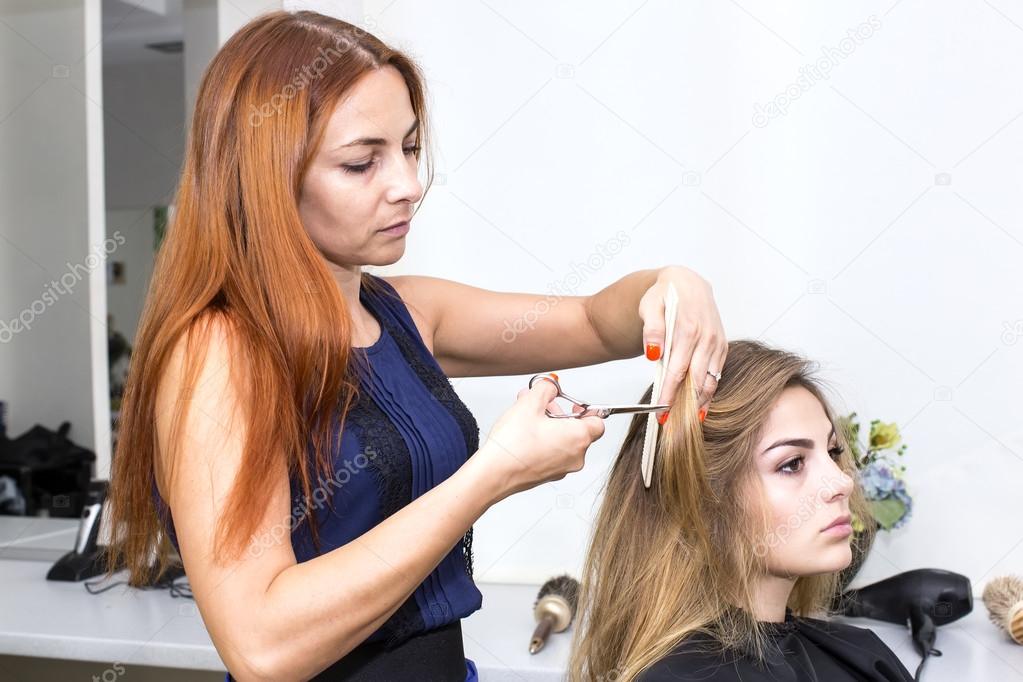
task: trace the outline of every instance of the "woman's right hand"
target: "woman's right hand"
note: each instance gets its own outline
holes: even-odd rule
[[[604,420],[595,416],[571,419],[550,418],[544,412],[548,407],[555,413],[563,412],[557,403],[552,403],[557,394],[557,389],[551,381],[537,380],[531,389],[523,389],[518,393],[516,402],[497,421],[474,459],[479,457],[486,462],[486,473],[495,480],[498,497],[495,502],[513,494],[547,482],[563,479],[569,473],[583,469],[587,448],[604,434]]]

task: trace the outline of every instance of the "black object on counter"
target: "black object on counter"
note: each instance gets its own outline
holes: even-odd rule
[[[74,548],[59,559],[50,569],[47,574],[47,580],[64,581],[80,581],[96,576],[105,571],[105,565],[103,561],[103,548],[98,543],[98,539],[108,481],[95,481],[90,486],[88,497],[84,506]]]
[[[71,428],[71,423],[65,420],[56,432],[37,424],[15,439],[0,438],[0,474],[10,477],[17,485],[25,500],[25,516],[37,516],[42,511],[51,517],[74,518],[81,515],[92,475],[95,453],[72,442],[67,436]]]
[[[973,610],[972,585],[966,576],[941,569],[916,569],[899,574],[858,589],[847,590],[840,596],[838,612],[847,616],[868,618],[910,626],[915,647],[922,659],[916,671],[916,679],[920,679],[921,670],[929,655],[941,656],[941,652],[935,649],[936,627],[958,620]]]

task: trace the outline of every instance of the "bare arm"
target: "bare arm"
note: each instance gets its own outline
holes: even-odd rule
[[[433,353],[448,377],[525,374],[590,365],[633,357],[645,351],[655,361],[665,350],[664,297],[670,284],[675,286],[680,299],[667,375],[656,403],[672,403],[687,370],[695,372],[701,392],[701,407],[707,406],[716,388],[716,380],[706,379],[708,370],[713,373],[724,367],[728,344],[709,282],[682,265],[632,272],[589,297],[495,292],[437,278],[416,276],[388,277],[423,327],[432,331]]]
[[[238,680],[303,680],[313,677],[362,642],[391,616],[489,507],[509,495],[582,469],[586,448],[604,433],[601,418],[548,419],[543,412],[556,392],[550,382],[538,382],[534,389],[521,391],[517,400],[490,430],[483,447],[450,477],[352,542],[304,562],[297,563],[288,532],[292,501],[285,467],[276,473],[273,495],[252,509],[262,517],[249,551],[230,561],[213,561],[214,531],[241,462],[246,430],[238,395],[230,379],[231,348],[224,327],[216,325],[193,392],[180,399],[182,349],[179,344],[158,390],[156,422],[160,443],[166,443],[176,400],[187,402],[183,443],[174,461],[156,463],[171,476],[158,480],[172,511],[183,562],[202,618],[221,657]]]
[[[485,457],[472,457],[454,475],[354,541],[301,564],[297,563],[286,528],[291,509],[290,489],[284,470],[280,471],[274,494],[263,508],[264,518],[250,551],[225,564],[212,561],[214,527],[241,461],[244,424],[237,409],[237,396],[228,378],[230,355],[222,327],[214,331],[208,353],[190,401],[185,429],[186,443],[175,462],[175,474],[165,489],[172,510],[181,553],[202,618],[224,662],[238,680],[308,679],[335,662],[380,627],[414,591],[486,509],[502,495],[487,474]],[[158,431],[165,436],[180,374],[172,370],[182,359],[179,350],[158,396]]]
[[[630,339],[613,338],[615,345],[609,348],[590,317],[590,297],[498,292],[438,278],[421,276],[387,277],[414,314],[418,314],[432,333],[434,356],[448,377],[517,375],[591,365],[636,355],[641,351],[638,335],[632,348],[628,347]],[[621,296],[612,291],[609,296],[617,301]]]
[[[269,666],[275,680],[294,675],[311,676],[333,663],[372,634],[396,611],[460,540],[468,529],[495,500],[496,493],[481,484],[484,478],[478,468],[483,460],[471,458],[453,476],[420,497],[353,542],[314,559],[288,567],[271,582],[265,594],[264,633],[277,643],[275,661]]]

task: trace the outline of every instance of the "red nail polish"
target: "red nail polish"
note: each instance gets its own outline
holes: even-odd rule
[[[646,356],[648,360],[653,361],[658,360],[661,356],[661,347],[657,344],[646,344]]]
[[[670,411],[665,411],[657,415],[657,420],[660,425],[664,425],[666,422]]]
[[[701,423],[705,421],[706,416],[707,412],[707,408],[706,407],[699,409],[698,416]]]

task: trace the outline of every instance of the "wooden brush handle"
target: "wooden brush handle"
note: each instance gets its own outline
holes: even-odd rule
[[[544,615],[539,621],[535,629],[530,642],[529,650],[531,654],[534,654],[542,649],[545,645],[548,637],[551,633],[554,623],[554,617],[551,615]]]
[[[1023,645],[1023,601],[1015,604],[1009,611],[1006,618],[1006,628],[1011,638],[1018,644]]]

